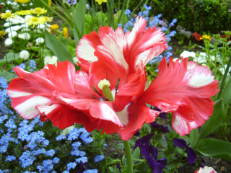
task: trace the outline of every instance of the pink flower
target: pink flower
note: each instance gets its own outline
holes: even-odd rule
[[[172,126],[181,135],[186,135],[193,129],[202,125],[209,117],[212,113],[213,109],[213,103],[210,97],[218,93],[217,84],[208,68],[197,64],[186,59],[174,62],[170,60],[169,64],[164,60],[160,63],[158,76],[146,90],[147,81],[146,77],[145,66],[149,60],[158,55],[166,48],[165,38],[162,32],[155,28],[146,29],[146,22],[143,18],[138,18],[136,24],[131,32],[124,33],[121,27],[114,31],[111,27],[101,27],[98,33],[93,32],[83,37],[80,41],[77,51],[77,55],[81,69],[76,72],[74,66],[69,62],[58,62],[57,65],[48,65],[38,72],[30,73],[26,72],[19,68],[15,68],[18,78],[12,80],[9,86],[8,93],[12,100],[12,105],[17,112],[25,119],[35,118],[39,113],[42,120],[50,119],[54,125],[62,129],[72,125],[75,123],[81,124],[89,131],[96,129],[108,134],[116,133],[120,135],[123,140],[127,140],[131,138],[135,132],[141,128],[144,123],[151,123],[157,118],[160,112],[149,108],[146,104],[150,104],[158,108],[163,112],[173,112],[173,117]]]
[[[211,167],[205,166],[205,167],[198,169],[200,170],[195,171],[195,173],[218,173]]]

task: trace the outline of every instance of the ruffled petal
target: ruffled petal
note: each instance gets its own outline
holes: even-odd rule
[[[91,62],[94,62],[98,60],[98,59],[94,54],[97,47],[98,46],[102,44],[98,35],[96,32],[91,32],[91,33],[86,35],[80,40],[78,45],[76,49],[76,55],[78,59],[78,65],[80,65],[81,69],[81,70],[88,71],[89,67]]]
[[[101,27],[97,33],[93,32],[84,36],[80,41],[78,47],[77,45],[76,53],[79,60],[79,64],[83,71],[89,69],[91,63],[99,61],[99,53],[97,55],[96,52],[98,52],[105,57],[113,61],[122,67],[127,71],[133,72],[140,68],[144,70],[144,68],[148,61],[157,56],[165,50],[167,46],[166,45],[165,37],[161,30],[156,28],[146,28],[146,20],[142,18],[137,18],[135,25],[131,32],[124,33],[123,29],[119,27],[118,29],[114,30],[109,27]]]
[[[19,78],[17,78],[12,80],[9,85],[8,90],[8,94],[12,101],[12,106],[23,118],[28,119],[33,118],[39,114],[38,107],[42,107],[49,106],[53,104],[66,104],[57,98],[58,95],[64,95],[72,93],[75,93],[74,81],[75,77],[75,69],[73,65],[69,62],[58,62],[57,66],[53,65],[49,65],[45,67],[41,70],[37,72],[31,73],[25,71],[17,67],[14,69]]]
[[[173,118],[172,123],[173,127],[180,135],[184,135],[188,134],[191,130],[197,128],[203,124],[212,115],[213,109],[213,102],[210,97],[214,96],[218,91],[218,82],[213,78],[211,71],[207,67],[199,65],[193,62],[187,62],[189,61],[186,59],[174,61],[170,60],[169,64],[164,60],[160,63],[159,68],[159,72],[157,77],[146,91],[142,98],[143,102],[150,104],[160,109],[164,112],[173,112]]]
[[[159,112],[151,109],[144,105],[140,103],[134,103],[128,107],[128,124],[122,128],[119,132],[120,135],[123,140],[128,140],[140,129],[141,129],[144,123],[150,123],[154,121],[156,121],[155,120],[159,114]]]
[[[142,18],[137,18],[134,27],[131,32],[127,33],[126,36],[128,44],[128,46],[125,52],[126,57],[129,62],[130,65],[131,63],[132,68],[136,69],[140,67],[144,68],[147,63],[156,56],[157,56],[163,52],[167,47],[166,39],[163,32],[161,32],[161,30],[154,27],[155,28],[146,28],[146,20]]]

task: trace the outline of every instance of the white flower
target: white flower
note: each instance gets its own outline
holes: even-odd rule
[[[15,17],[7,19],[7,23],[8,22],[12,24],[18,24],[25,23],[25,21],[23,17],[19,16],[15,16]]]
[[[23,33],[21,34],[20,35],[19,33],[18,38],[25,40],[29,40],[30,38],[30,34],[28,33]]]
[[[9,38],[13,38],[17,36],[17,32],[15,31],[11,31],[13,32],[9,32],[8,35]]]
[[[40,24],[36,27],[39,29],[45,29],[46,27],[46,25],[44,24]]]
[[[190,57],[195,58],[196,54],[194,53],[196,52],[184,51],[180,54],[180,57],[185,58],[189,58]]]
[[[195,172],[198,173],[218,173],[211,167],[206,166],[202,168],[201,168],[197,171]]]
[[[58,58],[55,56],[46,56],[44,60],[44,64],[46,65],[49,64],[57,64],[57,62]]]
[[[40,37],[35,40],[37,46],[38,45],[44,43],[44,38]]]
[[[207,61],[208,55],[204,52],[200,52],[199,55],[198,54],[195,58],[195,61],[201,64],[208,62]]]
[[[13,43],[13,42],[12,38],[7,38],[4,43],[6,47],[7,46],[11,46]]]
[[[6,24],[5,22],[3,26],[5,27],[9,27],[11,24],[8,22],[6,22]]]
[[[21,29],[21,26],[17,25],[16,26],[12,26],[6,29],[6,30],[4,31],[8,33],[13,31],[17,31]]]
[[[27,50],[23,50],[19,53],[19,57],[25,60],[29,58],[30,55],[28,51]]]

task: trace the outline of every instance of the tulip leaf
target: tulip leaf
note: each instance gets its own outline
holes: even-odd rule
[[[213,114],[207,122],[201,127],[200,132],[200,136],[203,137],[207,136],[216,131],[220,126],[223,122],[225,115],[224,105],[220,100],[214,107],[214,112]]]
[[[84,33],[84,28],[85,18],[86,4],[86,0],[80,0],[73,12],[72,18],[73,18],[74,25],[78,34],[78,38],[81,38]]]
[[[201,139],[196,149],[198,151],[205,156],[212,157],[218,157],[231,161],[231,143],[229,142],[218,139],[212,138],[208,138],[204,139]]]
[[[231,103],[231,78],[230,78],[225,87],[223,91],[223,98],[224,102],[228,104]]]
[[[54,36],[48,33],[46,33],[45,36],[45,41],[48,48],[57,56],[60,61],[69,60],[71,61],[72,60],[72,56],[68,51],[62,42],[59,40]]]

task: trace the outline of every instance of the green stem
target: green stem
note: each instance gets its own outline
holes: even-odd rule
[[[229,70],[229,69],[231,65],[231,55],[229,55],[230,57],[229,56],[229,61],[225,70],[225,73],[222,80],[221,85],[220,91],[218,95],[218,97],[219,99],[221,95],[224,88],[225,83]]]
[[[124,141],[124,148],[126,160],[126,173],[133,173],[133,162],[131,153],[131,149],[128,141]]]

